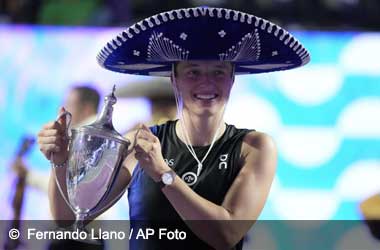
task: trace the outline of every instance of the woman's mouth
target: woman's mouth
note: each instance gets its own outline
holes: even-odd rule
[[[194,96],[196,99],[203,100],[212,100],[218,97],[218,95],[216,94],[194,94]]]

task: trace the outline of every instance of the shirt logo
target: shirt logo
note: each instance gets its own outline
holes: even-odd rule
[[[164,160],[167,165],[172,167],[174,164],[174,159],[164,159]]]
[[[220,171],[223,167],[223,169],[227,169],[228,165],[227,164],[228,154],[222,154],[221,156],[220,154],[219,160],[220,160],[218,168],[219,168]]]
[[[195,184],[197,180],[197,175],[194,173],[192,172],[188,172],[182,175],[182,180],[189,186],[191,186]]]

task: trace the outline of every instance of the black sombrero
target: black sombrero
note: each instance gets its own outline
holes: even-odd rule
[[[149,17],[131,26],[118,35],[105,46],[97,56],[97,60],[102,67],[117,72],[133,74],[160,76],[170,76],[172,64],[174,62],[188,60],[216,60],[234,62],[236,74],[249,74],[291,69],[301,66],[309,62],[310,57],[308,52],[297,39],[284,29],[264,19],[238,11],[220,8],[202,7],[172,10]]]

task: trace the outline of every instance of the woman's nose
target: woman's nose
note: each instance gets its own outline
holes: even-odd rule
[[[210,82],[214,82],[215,80],[215,78],[213,72],[204,72],[200,74],[201,81]]]

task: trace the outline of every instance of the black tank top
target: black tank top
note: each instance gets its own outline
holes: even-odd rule
[[[190,153],[185,145],[178,137],[175,130],[176,121],[168,121],[167,123],[157,126],[151,127],[151,131],[159,138],[161,144],[163,156],[166,162],[176,173],[181,178],[198,194],[204,198],[218,205],[221,205],[227,192],[240,170],[239,159],[243,137],[251,130],[243,129],[238,129],[232,125],[228,125],[223,135],[215,142],[213,147],[209,154],[203,163],[203,168],[195,184],[193,176],[197,171],[197,162]],[[156,183],[137,165],[133,173],[132,179],[128,191],[128,197],[130,209],[131,228],[135,231],[131,234],[130,245],[130,250],[173,249],[211,249],[211,247],[195,236],[182,220],[176,211],[161,191],[158,184]],[[171,228],[186,231],[186,240],[165,240],[167,237],[158,238],[160,228]],[[203,159],[209,147],[210,146],[193,146],[199,160]],[[154,229],[155,235],[145,239],[141,236],[137,238],[135,237],[138,231],[143,232],[146,228],[150,228]],[[242,249],[242,240],[233,249]]]

